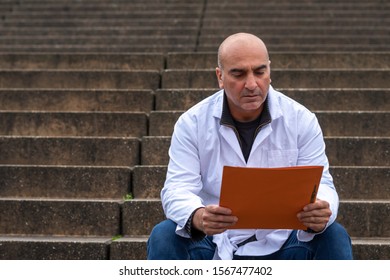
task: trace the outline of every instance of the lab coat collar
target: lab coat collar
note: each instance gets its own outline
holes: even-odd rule
[[[275,120],[283,115],[280,107],[278,99],[278,95],[280,95],[279,91],[278,93],[270,84],[268,95],[268,101],[269,111],[271,116],[271,120]],[[213,117],[217,118],[217,119],[221,120],[223,110],[224,90],[222,89],[215,94],[217,94],[217,98],[215,104],[213,113]]]

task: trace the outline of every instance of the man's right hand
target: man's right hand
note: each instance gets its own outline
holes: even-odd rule
[[[233,213],[230,209],[216,205],[209,205],[205,207],[198,209],[193,216],[192,225],[194,227],[198,230],[203,231],[207,235],[212,235],[221,233],[227,230],[228,228],[236,223],[238,219],[236,216],[230,215]]]

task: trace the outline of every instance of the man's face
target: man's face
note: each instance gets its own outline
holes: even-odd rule
[[[236,120],[244,122],[256,119],[260,114],[263,108],[263,104],[266,98],[271,80],[270,77],[270,62],[267,53],[255,46],[245,45],[243,46],[231,47],[224,57],[222,65],[222,69],[218,68],[216,70],[219,86],[220,88],[225,90],[227,97],[230,110],[232,115]]]

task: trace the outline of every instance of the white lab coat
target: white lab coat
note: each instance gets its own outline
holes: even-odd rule
[[[328,226],[336,219],[339,201],[329,170],[329,166],[325,151],[325,146],[322,133],[315,115],[295,101],[270,87],[268,95],[268,103],[272,122],[261,129],[254,142],[247,162],[245,162],[238,140],[232,128],[220,124],[223,105],[223,89],[217,92],[191,108],[180,117],[175,125],[169,152],[170,158],[166,181],[161,193],[162,204],[167,218],[177,223],[176,233],[184,237],[189,237],[184,227],[191,214],[195,209],[210,204],[219,204],[219,199],[223,166],[272,167],[281,167],[303,165],[323,165],[324,169],[317,197],[329,202],[332,213]],[[259,230],[229,230],[221,234],[213,235],[213,241],[218,245],[214,259],[231,259],[238,244],[256,233],[257,241],[252,242],[238,248],[237,255],[263,255],[272,253],[278,250],[288,238],[292,230]],[[298,231],[298,239],[302,241],[310,241],[314,235],[303,231]]]

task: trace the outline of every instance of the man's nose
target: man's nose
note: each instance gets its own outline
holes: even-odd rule
[[[247,89],[252,91],[256,89],[257,85],[255,77],[253,74],[248,74],[246,81],[245,86]]]

